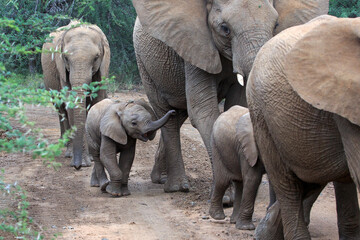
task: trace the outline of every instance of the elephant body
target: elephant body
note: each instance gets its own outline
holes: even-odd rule
[[[340,239],[360,239],[359,207],[357,198],[356,187],[350,176],[350,172],[359,187],[360,132],[359,105],[353,106],[354,101],[358,101],[360,60],[360,36],[359,32],[360,20],[337,19],[329,16],[322,16],[306,24],[286,30],[269,41],[259,52],[250,75],[247,87],[247,98],[257,144],[264,164],[280,205],[285,239],[310,239],[304,216],[303,202],[315,191],[318,195],[323,187],[329,182],[334,181],[337,206],[339,234]],[[269,240],[269,234],[264,233],[265,238]],[[349,91],[350,86],[355,89]]]
[[[79,97],[84,96],[84,89],[81,89],[84,84],[89,84],[96,81],[101,81],[103,77],[107,77],[110,61],[110,49],[106,37],[99,27],[95,25],[81,24],[77,21],[73,21],[68,25],[60,28],[50,34],[52,40],[44,44],[41,59],[44,78],[44,83],[47,90],[60,90],[65,87],[69,89],[78,88],[77,93]],[[90,160],[87,153],[86,144],[84,137],[85,131],[84,131],[87,112],[88,108],[106,97],[106,90],[101,89],[97,93],[97,97],[91,99],[87,97],[79,108],[71,109],[67,109],[65,105],[56,106],[59,112],[59,116],[61,132],[61,136],[74,125],[77,129],[74,138],[69,145],[66,156],[73,156],[71,165],[78,169],[82,166],[90,166]]]
[[[189,187],[181,154],[180,137],[180,127],[189,115],[192,124],[200,133],[211,159],[210,138],[214,122],[220,114],[218,104],[220,100],[225,99],[225,111],[234,105],[242,105],[246,107],[245,88],[238,83],[237,79],[244,85],[249,74],[254,59],[261,46],[271,38],[273,34],[293,25],[301,24],[321,14],[328,13],[328,1],[324,0],[304,1],[271,1],[267,0],[255,1],[246,0],[236,1],[223,1],[219,0],[209,1],[202,0],[182,1],[173,0],[169,1],[159,0],[150,1],[132,0],[138,15],[133,34],[134,46],[140,75],[148,98],[158,116],[173,108],[179,110],[177,118],[167,123],[162,130],[160,142],[151,176],[153,182],[163,183],[162,173],[166,172],[167,178],[164,188],[165,192],[180,191],[188,191]]]
[[[145,142],[154,139],[157,130],[164,125],[175,111],[170,111],[163,117],[155,122],[155,115],[150,107],[144,100],[140,100],[125,102],[115,102],[109,99],[105,99],[94,105],[90,110],[86,123],[86,134],[88,141],[89,152],[92,156],[95,162],[90,182],[91,186],[101,187],[101,189],[115,196],[125,196],[130,194],[128,187],[128,180],[130,171],[135,155],[136,140],[139,139]],[[110,184],[104,169],[104,166],[110,175]],[[120,153],[119,162],[116,157],[117,153]]]
[[[214,174],[213,183],[213,189],[211,198],[210,215],[216,219],[224,219],[225,216],[222,205],[222,199],[225,191],[232,180],[235,186],[235,195],[233,212],[230,221],[235,222],[238,229],[247,230],[255,229],[252,219],[256,195],[263,175],[265,171],[263,164],[258,158],[257,150],[253,134],[253,130],[248,109],[240,106],[233,106],[227,111],[221,114],[214,124],[211,140],[213,159]]]

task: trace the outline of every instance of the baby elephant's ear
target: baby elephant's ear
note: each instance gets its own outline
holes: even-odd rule
[[[258,157],[258,153],[253,132],[253,129],[249,113],[247,113],[240,117],[236,127],[236,132],[237,136],[236,138],[240,146],[239,150],[245,157],[251,167],[254,167],[257,162]]]
[[[127,144],[127,135],[125,130],[122,124],[120,116],[121,115],[121,111],[119,111],[119,104],[114,104],[114,105],[109,107],[109,108],[101,120],[100,127],[100,133],[123,145]]]

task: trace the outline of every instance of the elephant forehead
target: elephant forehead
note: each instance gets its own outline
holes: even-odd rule
[[[144,119],[151,119],[151,114],[143,107],[139,105],[136,104],[134,105],[127,106],[124,112],[125,113],[124,116],[125,116],[127,120],[131,120],[135,119],[139,120]]]
[[[91,42],[95,44],[99,44],[101,41],[101,35],[95,30],[91,28],[87,27],[77,27],[79,28],[74,28],[65,33],[64,40],[65,43],[67,43],[71,41],[83,41],[83,43]]]

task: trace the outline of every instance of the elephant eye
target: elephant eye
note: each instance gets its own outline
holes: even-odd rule
[[[226,35],[224,36],[228,36],[229,35],[231,31],[230,30],[226,25],[226,24],[223,23],[221,26],[221,31]]]
[[[137,122],[135,121],[133,121],[131,122],[132,126],[136,126],[137,124]]]
[[[98,60],[99,56],[99,54],[97,54],[94,59],[94,61]]]

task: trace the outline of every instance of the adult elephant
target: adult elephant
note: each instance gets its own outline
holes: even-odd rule
[[[153,182],[163,182],[162,174],[166,165],[167,179],[164,189],[166,192],[179,191],[189,191],[189,186],[185,173],[180,144],[180,127],[189,115],[192,124],[199,131],[211,158],[210,139],[213,124],[219,115],[218,101],[225,98],[225,111],[235,104],[246,105],[245,88],[237,82],[237,74],[240,81],[246,81],[255,57],[261,46],[271,38],[276,33],[290,26],[301,24],[317,16],[328,12],[328,0],[300,0],[276,1],[262,0],[257,1],[247,0],[230,1],[216,0],[212,1],[200,0],[188,0],[184,1],[172,0],[132,0],[138,15],[134,30],[134,45],[141,78],[148,97],[158,117],[163,116],[169,109],[178,109],[177,117],[172,117],[162,129],[160,141],[151,178]]]
[[[250,75],[247,87],[247,98],[256,141],[268,175],[280,206],[285,239],[311,239],[304,218],[303,201],[315,192],[320,193],[322,187],[333,180],[337,204],[339,239],[360,239],[360,215],[355,182],[359,188],[360,164],[360,39],[360,19],[339,19],[328,16],[322,16],[306,24],[288,29],[271,39],[259,52]],[[264,239],[271,239],[269,234],[264,233]]]
[[[77,87],[76,93],[80,96],[84,96],[84,89],[82,89],[83,84],[89,84],[96,81],[101,81],[102,77],[107,77],[110,61],[110,48],[106,37],[99,27],[95,25],[81,24],[76,21],[72,21],[66,26],[60,28],[50,34],[52,41],[44,44],[41,59],[45,85],[46,89],[60,90],[67,86],[70,90]],[[71,165],[78,169],[82,166],[90,166],[91,163],[88,154],[83,153],[86,149],[84,140],[86,115],[88,107],[105,98],[106,94],[106,90],[99,90],[96,98],[92,99],[88,98],[83,102],[81,107],[73,109],[66,109],[65,103],[58,107],[61,135],[72,126],[76,126],[77,129],[74,138],[68,147],[67,155],[72,157],[72,161]]]

